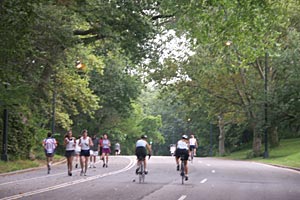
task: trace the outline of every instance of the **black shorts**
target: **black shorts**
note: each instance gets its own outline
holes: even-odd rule
[[[54,157],[54,152],[52,153],[47,153],[47,150],[44,150],[46,158],[47,157]]]
[[[188,160],[189,156],[189,151],[186,149],[176,149],[175,154],[176,158],[178,158],[182,156],[184,157],[184,160]]]
[[[146,148],[144,147],[136,147],[136,155],[138,160],[145,160],[145,158],[147,154]]]
[[[65,153],[65,157],[69,158],[70,157],[74,156],[75,154],[75,150],[66,150]]]
[[[190,151],[191,151],[197,147],[194,145],[190,145],[190,149],[189,147]]]
[[[81,150],[80,155],[81,156],[89,157],[90,155],[90,150]]]

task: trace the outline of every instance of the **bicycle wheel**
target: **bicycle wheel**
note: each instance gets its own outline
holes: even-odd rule
[[[144,182],[145,176],[144,170],[144,166],[142,162],[140,165],[139,178],[139,183],[140,183]]]
[[[181,175],[180,173],[182,180],[182,184],[184,184],[185,175],[184,170],[184,162],[185,161],[181,160]]]

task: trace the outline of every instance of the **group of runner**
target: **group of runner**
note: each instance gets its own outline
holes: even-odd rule
[[[105,134],[99,138],[95,135],[91,137],[88,136],[88,132],[85,128],[77,140],[72,134],[72,130],[69,130],[64,137],[65,155],[67,162],[68,175],[72,177],[73,164],[73,160],[75,156],[75,168],[78,168],[78,161],[81,169],[80,175],[86,176],[87,168],[95,168],[96,160],[97,156],[100,155],[100,159],[103,160],[103,167],[108,167],[108,162],[111,151],[111,144],[107,134]],[[48,174],[50,173],[52,161],[54,154],[56,148],[58,144],[55,138],[51,137],[51,133],[47,133],[47,138],[43,140],[43,146],[45,150],[45,153],[47,161],[47,170]],[[116,142],[115,147],[115,154],[118,155],[120,154],[120,144]]]
[[[81,134],[80,138],[76,139],[72,134],[70,129],[65,136],[64,141],[65,149],[65,156],[67,160],[68,175],[72,177],[73,157],[76,156],[76,160],[75,169],[78,165],[78,159],[80,160],[80,164],[81,170],[80,175],[86,176],[88,166],[89,156],[90,158],[90,162],[89,167],[95,168],[96,158],[99,154],[101,155],[100,159],[103,160],[103,167],[108,167],[108,159],[111,152],[111,144],[108,138],[107,134],[105,134],[99,140],[94,134],[92,138],[88,136],[88,132],[85,128]],[[179,159],[182,155],[184,156],[185,174],[185,179],[188,180],[188,169],[187,162],[191,151],[196,155],[196,149],[198,145],[196,139],[193,134],[189,139],[187,135],[182,135],[182,138],[176,143],[175,158],[176,158],[177,170],[179,170]],[[135,153],[138,159],[137,166],[139,166],[139,162],[144,162],[145,169],[145,173],[148,174],[146,158],[148,151],[149,159],[152,152],[151,147],[152,146],[148,144],[146,135],[142,135],[140,139],[136,143],[136,151]],[[52,160],[57,143],[55,139],[51,137],[51,133],[48,133],[47,138],[43,142],[44,147],[47,160],[47,164],[48,174],[50,173]],[[115,154],[119,156],[120,150],[120,145],[118,142],[115,146]],[[138,173],[139,169],[138,167],[135,172]]]

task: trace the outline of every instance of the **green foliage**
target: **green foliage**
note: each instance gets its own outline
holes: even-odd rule
[[[0,7],[0,97],[0,109],[8,108],[10,115],[10,125],[9,152],[13,159],[31,157],[35,151],[41,151],[41,140],[49,130],[52,118],[53,97],[55,94],[56,130],[60,141],[66,129],[73,128],[75,135],[79,135],[82,129],[88,129],[93,134],[109,133],[110,140],[121,142],[123,153],[133,153],[135,140],[145,132],[153,141],[159,153],[167,153],[167,144],[174,143],[182,133],[194,133],[201,142],[201,149],[207,152],[210,141],[210,124],[212,124],[214,148],[218,138],[218,116],[223,116],[225,125],[226,147],[231,150],[239,148],[238,144],[243,136],[244,129],[249,129],[254,138],[260,139],[264,128],[269,127],[271,139],[276,138],[276,130],[284,137],[286,132],[292,129],[296,133],[299,129],[299,33],[299,2],[294,0],[261,1],[257,0],[245,1],[231,0],[209,1],[183,1],[179,0],[151,1],[55,1],[29,0],[25,1],[10,0],[1,2]],[[159,33],[163,34],[170,29],[175,30],[177,35],[185,37],[195,51],[183,58],[179,54],[177,59],[167,58],[162,63],[158,63],[164,52],[163,44],[156,44]],[[158,89],[153,86],[152,90],[141,93],[143,84],[141,80],[153,80],[164,86]],[[269,81],[267,102],[264,94],[264,62],[269,61]],[[264,124],[263,104],[269,106],[268,124]],[[270,55],[268,60],[264,57],[267,51]],[[75,68],[79,62],[83,69]],[[37,152],[36,157],[42,157]],[[141,71],[142,77],[137,74]]]
[[[77,6],[75,1],[67,3],[53,1],[47,2],[34,0],[16,4],[18,1],[5,1],[1,6],[1,27],[7,27],[1,29],[0,34],[3,39],[1,44],[0,59],[1,66],[0,71],[1,109],[10,105],[10,111],[19,110],[19,107],[24,107],[26,111],[20,112],[27,120],[26,125],[20,126],[22,119],[10,117],[10,123],[17,125],[11,130],[13,137],[11,137],[9,152],[17,147],[16,156],[27,157],[30,150],[38,150],[41,140],[49,129],[52,117],[53,96],[55,92],[56,124],[57,131],[63,132],[75,123],[77,130],[94,126],[85,123],[107,108],[105,117],[111,113],[116,117],[121,116],[128,116],[131,109],[131,100],[136,98],[138,94],[138,80],[123,71],[128,67],[124,63],[120,63],[116,55],[124,54],[116,51],[120,46],[129,49],[141,49],[140,43],[151,33],[146,27],[151,27],[151,23],[147,24],[142,21],[138,22],[145,25],[145,29],[142,30],[134,25],[132,29],[136,29],[141,33],[138,37],[131,34],[126,36],[121,34],[119,24],[112,21],[117,15],[129,14],[126,9],[119,10],[115,3],[107,4],[105,9],[101,3],[94,8],[95,1],[90,4],[86,2],[86,6]],[[89,39],[76,31],[93,26],[98,23],[98,17],[94,23],[87,23],[90,17],[99,15],[103,11],[113,14],[112,18],[104,16],[102,21],[108,29],[112,31],[114,35],[106,35],[105,41],[98,37],[91,43],[85,41]],[[75,70],[75,64],[78,60],[87,67],[83,71]],[[19,147],[15,144],[19,139],[21,131],[26,142]],[[120,35],[122,35],[122,40],[110,40]],[[111,104],[116,112],[109,112]],[[141,16],[136,21],[149,19]],[[101,124],[107,122],[100,116]],[[29,148],[21,154],[20,153],[24,147]],[[103,83],[112,83],[110,85],[100,84],[99,80]],[[131,47],[127,47],[128,41],[131,41]],[[107,52],[104,47],[112,47]],[[116,124],[111,124],[107,128],[111,128]],[[139,9],[136,4],[132,9]],[[104,109],[99,110],[101,104]],[[104,67],[107,67],[104,75]],[[90,12],[92,6],[94,11]],[[117,124],[122,120],[118,119]],[[105,30],[101,28],[100,32]],[[113,77],[115,81],[111,82]],[[80,121],[85,118],[84,122]]]
[[[248,160],[252,160],[258,162],[268,163],[271,164],[284,166],[295,167],[299,168],[300,165],[299,160],[300,155],[298,149],[299,144],[300,140],[299,138],[294,138],[292,139],[288,139],[282,140],[279,147],[273,148],[270,149],[270,156],[268,159],[260,158],[254,158],[253,155],[253,151],[249,150],[249,148],[246,148],[242,150],[235,152],[228,156],[227,157],[231,159],[243,160],[247,159]]]
[[[149,69],[151,78],[159,82],[177,79],[173,85],[167,84],[177,94],[171,97],[177,97],[185,106],[186,116],[196,116],[207,123],[211,122],[217,125],[217,116],[222,115],[228,127],[238,126],[250,129],[254,140],[259,142],[253,148],[257,155],[260,154],[261,139],[264,129],[269,126],[269,133],[272,144],[277,136],[275,132],[279,123],[286,120],[290,122],[297,116],[296,112],[286,110],[297,105],[299,97],[297,89],[294,85],[298,83],[299,72],[297,64],[298,52],[296,47],[287,43],[287,35],[291,36],[293,31],[297,29],[296,19],[298,18],[299,2],[278,0],[273,2],[263,1],[231,1],[224,0],[218,1],[165,1],[161,6],[166,6],[166,10],[173,13],[177,20],[171,26],[180,34],[184,34],[192,39],[195,49],[195,54],[188,59],[179,61],[167,60],[156,69]],[[226,134],[228,137],[226,143],[231,150],[244,131],[239,129],[237,134],[231,134],[225,129]],[[266,101],[264,90],[264,73],[265,61],[269,66],[268,101]],[[267,103],[269,107],[268,124],[264,124],[264,112],[263,107]],[[206,127],[198,122],[193,128]],[[290,46],[294,52],[287,53]],[[268,51],[269,58],[264,57]],[[292,96],[285,96],[284,92],[285,92]],[[287,128],[286,123],[280,124]],[[278,58],[283,62],[278,64]]]
[[[157,117],[152,116],[148,116],[141,120],[141,121],[139,124],[140,127],[141,125],[142,132],[148,136],[150,141],[152,141],[158,144],[164,143],[164,139],[159,130],[161,128],[162,124],[161,120],[161,116],[155,116]]]

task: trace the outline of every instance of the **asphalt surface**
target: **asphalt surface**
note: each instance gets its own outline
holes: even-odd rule
[[[136,161],[134,156],[111,156],[107,168],[102,168],[102,161],[98,161],[96,168],[89,168],[87,172],[87,176],[80,176],[80,170],[76,168],[73,172],[73,176],[67,176],[67,170],[66,163],[53,166],[50,174],[47,174],[46,167],[19,173],[3,175],[0,176],[0,200],[21,199],[41,199],[86,200],[90,199],[113,200],[152,200],[156,199],[169,200],[197,200],[201,199],[214,200],[300,200],[300,172],[295,170],[285,169],[253,162],[234,161],[210,158],[195,158],[192,164],[189,161],[189,180],[182,185],[179,173],[176,169],[175,161],[174,157],[158,157],[152,156],[148,163],[149,174],[146,176],[145,183],[139,183],[137,174],[135,176]]]

